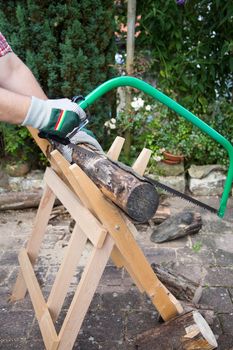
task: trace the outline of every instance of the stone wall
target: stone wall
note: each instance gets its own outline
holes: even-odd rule
[[[160,182],[181,192],[189,191],[193,196],[212,196],[221,195],[223,190],[224,183],[226,179],[226,170],[223,166],[219,165],[205,165],[201,166],[193,165],[186,171],[185,171],[183,163],[177,164],[167,164],[160,162],[157,167],[157,174],[150,174],[151,177],[156,179]]]
[[[226,170],[223,166],[217,165],[208,165],[200,166],[192,165],[186,172],[183,163],[172,165],[170,165],[160,162],[157,169],[160,175],[154,174],[150,174],[150,176],[155,178],[159,181],[181,192],[189,191],[194,196],[213,196],[222,194],[224,182],[226,178]],[[29,191],[43,188],[43,176],[44,172],[41,170],[36,170],[30,171],[24,174],[16,172],[0,169],[0,192],[17,191]]]

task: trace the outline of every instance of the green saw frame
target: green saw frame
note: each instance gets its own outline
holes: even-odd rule
[[[230,162],[224,187],[218,211],[218,216],[223,218],[225,214],[227,203],[230,193],[232,185],[233,179],[233,147],[231,143],[224,137],[199,118],[179,104],[149,84],[139,79],[133,77],[127,76],[121,76],[107,81],[98,87],[85,97],[85,100],[81,101],[79,104],[81,108],[85,109],[92,104],[99,98],[106,93],[113,89],[123,86],[129,86],[137,89],[142,91],[165,105],[190,122],[196,126],[224,147],[228,153]]]

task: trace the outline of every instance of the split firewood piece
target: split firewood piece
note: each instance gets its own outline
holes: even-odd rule
[[[202,222],[201,215],[198,213],[186,211],[182,212],[172,216],[159,225],[155,227],[155,228],[150,238],[152,242],[159,243],[176,239],[190,234],[198,233],[202,226]]]
[[[175,274],[170,270],[160,265],[153,263],[152,262],[151,266],[153,270],[159,279],[166,287],[176,298],[180,300],[193,301],[194,295],[195,297],[196,292],[199,287],[198,284],[180,275]]]
[[[160,204],[155,214],[151,219],[149,223],[150,223],[150,226],[152,226],[160,224],[166,220],[171,216],[171,211],[169,207],[161,205]]]
[[[154,186],[145,179],[134,172],[132,168],[128,167],[121,163],[113,161],[106,157],[106,155],[96,152],[86,146],[82,145],[83,146],[78,146],[73,149],[72,156],[72,162],[77,164],[91,179],[96,184],[106,197],[116,204],[118,206],[132,219],[140,223],[147,222],[155,213],[159,203],[159,196]]]
[[[211,329],[206,321],[198,311],[192,311],[179,316],[165,323],[155,327],[137,336],[135,342],[135,349],[142,350],[159,350],[163,349],[170,350],[194,350],[192,349],[209,350],[217,348],[217,342]]]

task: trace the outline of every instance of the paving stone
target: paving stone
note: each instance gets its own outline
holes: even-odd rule
[[[150,248],[152,247],[144,249],[144,252],[147,258],[150,263],[158,263],[158,264],[167,262],[172,261],[172,262],[176,260],[176,249],[172,249],[167,247],[159,247],[159,244],[158,247]]]
[[[25,297],[25,298],[22,299],[17,301],[11,302],[10,303],[11,306],[13,311],[32,311],[34,314],[32,303],[29,294],[27,293]],[[9,291],[9,296],[11,295],[11,291]]]
[[[216,338],[217,339],[223,332],[221,324],[219,319],[219,315],[215,315],[214,320],[213,318],[213,323],[210,325],[211,329],[214,334]]]
[[[28,331],[32,323],[32,321],[34,317],[34,312],[32,311],[10,311],[7,309],[1,309],[0,316],[0,339],[5,339],[24,338],[28,335]]]
[[[218,345],[217,349],[220,350],[233,350],[233,336],[228,334],[222,334],[222,336],[221,334],[217,340]]]
[[[231,314],[220,314],[218,315],[223,331],[224,334],[231,334],[232,336],[233,331],[232,333],[233,316],[233,312],[229,313]]]
[[[233,253],[227,251],[222,249],[217,249],[213,252],[214,256],[214,261],[217,267],[218,266],[225,267],[229,267],[233,268]]]
[[[4,252],[1,257],[1,266],[5,266],[3,265],[10,266],[15,266],[15,265],[18,260],[18,254],[19,252],[15,250],[8,250]]]
[[[13,338],[13,337],[10,339],[1,339],[0,337],[0,350],[16,350],[14,349],[25,350],[29,348],[29,347],[25,338]],[[40,350],[42,349],[41,347]],[[39,350],[39,348],[37,349]]]
[[[203,264],[204,266],[208,266],[208,265],[213,263],[213,253],[211,249],[207,249],[207,247],[203,245],[201,240],[199,239],[196,240],[190,239],[190,247],[186,247],[179,249],[177,249],[176,253],[177,257],[177,261],[181,263],[185,263],[190,265],[195,264]]]
[[[114,341],[118,341],[123,338],[124,330],[124,313],[119,310],[108,310],[106,313],[106,310],[98,310],[97,312],[89,310],[85,318],[81,330],[82,330],[81,335],[87,339],[94,338],[93,343],[97,342],[98,343],[105,342],[103,341],[109,340]]]
[[[211,288],[207,287],[203,289],[202,296],[199,302],[214,307],[215,311],[218,313],[232,313],[233,311],[233,305],[231,301],[230,295],[227,289],[222,287],[215,288]]]
[[[26,350],[30,349],[37,350],[43,350],[44,348],[44,343],[40,335],[40,339],[31,339],[31,338],[26,340],[26,347],[24,348],[22,348],[22,350]]]
[[[203,279],[203,276],[205,276],[205,268],[203,267],[199,264],[187,264],[184,262],[181,263],[177,262],[179,263],[168,264],[168,268],[175,274],[180,275],[196,283],[200,283]]]
[[[91,337],[88,339],[80,337],[75,344],[74,348],[72,349],[77,350],[125,350],[135,350],[135,347],[127,342],[123,341],[115,342],[110,340],[108,341],[102,342],[98,342],[94,339]]]
[[[208,272],[205,278],[204,283],[210,286],[217,286],[232,287],[233,285],[233,269],[231,268],[222,267],[218,266],[218,267],[209,268],[208,271]]]
[[[154,327],[158,324],[158,314],[155,309],[153,312],[143,311],[133,311],[128,313],[128,315],[126,323],[126,339],[131,339],[135,338],[135,336],[141,333]]]
[[[232,303],[233,301],[233,288],[228,288],[229,293],[231,298]]]
[[[10,271],[9,267],[7,266],[8,267],[4,266],[5,267],[1,266],[0,267],[0,285],[6,284],[5,283],[9,275]]]

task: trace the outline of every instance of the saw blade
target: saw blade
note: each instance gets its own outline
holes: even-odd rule
[[[206,204],[186,194],[172,188],[162,183],[147,176],[141,176],[135,172],[132,168],[118,161],[114,161],[110,159],[110,158],[103,154],[101,156],[106,158],[114,164],[126,171],[127,171],[132,174],[136,177],[143,181],[143,180],[149,182],[156,187],[164,190],[169,193],[193,204],[211,212],[217,215],[218,211],[217,209]],[[77,145],[70,143],[68,145],[71,149],[76,150],[77,154],[83,158],[91,158],[96,157],[96,156],[95,152],[87,149],[84,149],[78,145]]]
[[[179,197],[182,199],[194,204],[207,210],[213,213],[217,214],[218,212],[218,210],[217,209],[210,206],[186,194],[172,188],[156,180],[150,178],[146,176],[143,177],[145,178],[153,184],[154,184],[155,187],[162,189],[170,193],[175,196]]]

